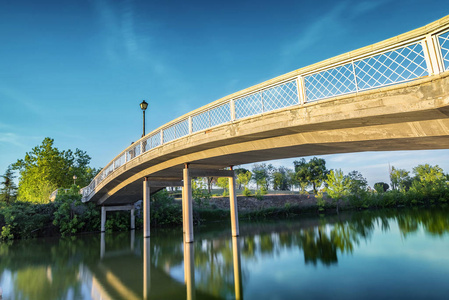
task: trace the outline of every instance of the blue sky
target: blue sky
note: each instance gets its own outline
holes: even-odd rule
[[[229,94],[293,70],[394,36],[427,24],[449,14],[449,1],[421,1],[409,0],[351,1],[109,1],[105,0],[53,1],[16,1],[0,1],[0,173],[3,174],[7,166],[21,158],[47,136],[55,139],[56,146],[61,149],[83,149],[92,157],[91,166],[102,167],[141,135],[141,112],[139,104],[143,98],[150,104],[147,113],[147,132],[185,113]],[[449,173],[448,150],[428,151],[363,153],[325,156],[329,168],[341,168],[346,172],[359,169],[372,185],[376,181],[388,181],[388,165],[409,169],[421,163],[439,164]],[[293,159],[272,162],[291,167]]]

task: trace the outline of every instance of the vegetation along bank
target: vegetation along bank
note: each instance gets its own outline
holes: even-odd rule
[[[440,167],[424,164],[416,166],[411,172],[393,167],[390,171],[390,183],[378,182],[371,188],[361,173],[355,170],[345,175],[341,170],[328,170],[324,159],[314,157],[308,161],[301,159],[294,162],[293,168],[283,167],[276,168],[266,164],[254,164],[251,170],[236,167],[239,215],[239,219],[258,219],[291,216],[306,213],[328,214],[351,209],[372,209],[417,206],[446,206],[449,200],[449,177]],[[71,235],[84,232],[94,232],[100,230],[100,208],[92,203],[81,203],[80,187],[86,186],[101,169],[96,169],[89,166],[91,158],[82,150],[60,150],[54,147],[54,139],[45,138],[41,145],[35,147],[21,159],[10,165],[1,177],[0,188],[0,241],[6,241],[21,238],[56,235]],[[192,181],[192,191],[194,202],[194,222],[201,223],[229,219],[228,178],[197,178]],[[152,196],[151,211],[151,227],[179,226],[182,222],[180,191],[176,190],[163,190]],[[110,212],[106,224],[106,231],[120,231],[129,229],[129,212]],[[142,213],[137,211],[136,226],[142,227]],[[59,191],[54,201],[50,201],[50,194],[59,187]],[[18,171],[18,187],[14,182]]]

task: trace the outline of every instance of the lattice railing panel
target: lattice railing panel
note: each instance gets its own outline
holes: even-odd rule
[[[106,168],[104,168],[102,172],[103,172],[104,176],[105,177],[109,176],[114,170],[113,168],[113,164],[108,165]]]
[[[304,79],[306,90],[307,101],[313,101],[345,94],[357,91],[356,90],[356,85],[352,62],[344,65],[307,76]]]
[[[188,119],[186,119],[171,126],[163,130],[163,142],[165,143],[174,140],[178,138],[189,134],[189,130]]]
[[[263,106],[262,101],[261,92],[257,92],[257,93],[252,94],[242,98],[235,100],[235,111],[236,119],[238,119],[253,115],[259,114],[263,112]]]
[[[150,150],[161,145],[161,133],[159,130],[157,133],[151,136],[148,140],[147,148],[148,146]]]
[[[354,62],[357,78],[357,82],[359,90],[365,90],[406,81],[427,75],[428,75],[428,71],[421,43],[417,43],[384,53],[355,62]]]
[[[176,138],[181,138],[179,137],[185,136],[189,134],[189,121],[190,120],[186,119],[180,122],[175,125],[176,131]]]
[[[176,139],[176,130],[174,125],[172,126],[167,128],[163,130],[163,142],[165,143],[173,140]]]
[[[210,127],[216,126],[231,121],[230,103],[229,102],[214,108],[209,111],[210,113]]]
[[[141,150],[140,143],[139,143],[130,149],[126,151],[126,155],[127,161],[128,161],[134,158],[139,155],[140,155]]]
[[[125,164],[126,161],[125,154],[123,154],[115,160],[113,164],[114,165],[114,169],[116,169]]]
[[[192,117],[192,131],[195,132],[206,129],[210,127],[210,111],[208,110],[200,114],[196,115]]]
[[[286,107],[299,104],[298,91],[296,80],[294,80],[268,89],[263,91],[263,110],[264,112]]]
[[[444,65],[444,69],[447,70],[449,70],[449,32],[447,32],[438,36],[438,40],[441,48],[441,53]]]
[[[195,132],[209,128],[218,125],[231,121],[231,117],[230,106],[229,102],[208,110],[192,117],[192,131]]]

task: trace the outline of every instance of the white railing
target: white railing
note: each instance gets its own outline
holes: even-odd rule
[[[82,189],[83,198],[88,197],[102,181],[119,168],[140,155],[150,150],[180,138],[194,133],[237,120],[292,106],[303,105],[307,103],[324,99],[383,87],[413,80],[449,70],[449,16],[426,26],[396,37],[298,70],[273,79],[261,84],[231,95],[191,112],[151,132],[127,148],[106,166],[92,181],[88,186]]]

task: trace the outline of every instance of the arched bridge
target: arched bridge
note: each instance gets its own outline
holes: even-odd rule
[[[428,25],[389,39],[294,71],[222,98],[176,119],[144,136],[113,159],[94,179],[89,186],[82,189],[83,201],[93,201],[102,206],[132,203],[143,198],[148,200],[150,191],[172,185],[184,185],[183,196],[184,217],[188,220],[188,213],[191,208],[189,178],[195,176],[220,176],[229,177],[233,184],[233,172],[222,170],[229,166],[274,159],[313,155],[369,151],[435,149],[448,149],[449,143],[449,15]],[[238,223],[233,225],[233,233],[238,234]],[[235,210],[231,200],[231,212]]]

